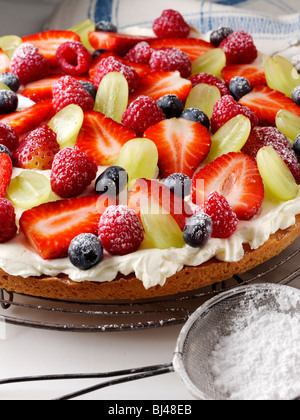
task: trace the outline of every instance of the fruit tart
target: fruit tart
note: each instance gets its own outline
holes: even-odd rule
[[[150,36],[118,32],[111,23],[86,21],[68,31],[52,30],[24,37],[12,36],[0,39],[0,287],[17,293],[48,298],[81,301],[108,300],[133,300],[170,295],[198,289],[242,273],[277,255],[299,237],[300,231],[300,135],[300,78],[292,63],[280,56],[266,57],[258,52],[252,36],[240,29],[220,28],[205,36],[193,29],[177,11],[167,10],[155,20]]]

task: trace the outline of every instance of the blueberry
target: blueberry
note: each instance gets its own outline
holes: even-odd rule
[[[296,138],[293,145],[293,149],[297,156],[300,157],[300,133]]]
[[[97,93],[97,89],[93,83],[86,81],[80,81],[81,84],[93,98],[95,101]]]
[[[201,248],[207,243],[211,236],[213,231],[213,223],[211,217],[204,213],[197,213],[190,218],[187,223],[184,229],[183,234],[184,240],[189,247],[197,248]]]
[[[105,49],[98,49],[94,51],[93,56],[93,60],[95,60],[100,56],[105,53],[109,51]]]
[[[164,181],[164,185],[168,187],[172,192],[181,197],[184,198],[190,194],[191,186],[192,185],[192,181],[187,175],[179,173],[176,173],[171,175]]]
[[[0,145],[0,154],[4,153],[8,155],[12,161],[12,156],[10,151],[5,145],[1,144]]]
[[[212,32],[210,36],[210,41],[213,46],[217,48],[218,47],[219,47],[222,42],[230,35],[235,31],[231,28],[226,27],[222,27]]]
[[[73,239],[69,247],[68,255],[71,262],[74,266],[82,270],[88,270],[98,264],[101,260],[103,256],[103,247],[101,242],[98,237],[92,234],[81,234]]]
[[[293,91],[292,96],[293,101],[299,106],[300,106],[300,86],[296,87]]]
[[[110,196],[116,198],[126,187],[128,183],[129,179],[127,172],[122,168],[118,166],[112,166],[107,169],[97,178],[95,186],[96,192],[97,194],[102,195],[106,193]]]
[[[0,114],[6,114],[14,112],[17,109],[18,105],[18,97],[16,93],[12,91],[6,90],[0,90]]]
[[[176,95],[169,94],[162,97],[157,101],[157,105],[159,106],[164,113],[166,115],[167,119],[175,118],[179,118],[183,111],[184,110],[183,103]]]
[[[96,31],[109,32],[113,33],[117,33],[118,31],[117,27],[112,22],[106,21],[98,21],[96,24]]]
[[[6,72],[1,74],[0,75],[0,81],[10,88],[12,91],[17,92],[20,87],[20,80],[17,75],[16,75],[12,73]]]
[[[252,91],[252,87],[250,83],[246,78],[236,76],[230,82],[229,88],[232,95],[236,101],[238,101],[244,96],[248,94]]]
[[[204,112],[197,108],[189,108],[183,112],[180,117],[185,119],[193,121],[198,122],[201,124],[209,130],[210,128],[210,121],[208,117]]]

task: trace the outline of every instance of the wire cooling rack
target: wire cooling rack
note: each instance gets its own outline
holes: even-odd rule
[[[258,282],[269,282],[287,284],[296,279],[300,279],[299,257],[300,249],[300,238],[294,244],[277,257],[241,276],[235,276],[228,280],[199,290],[184,294],[170,297],[136,302],[107,302],[89,303],[71,302],[39,298],[21,295],[0,289],[0,319],[11,324],[27,327],[60,331],[85,332],[109,332],[156,328],[175,325],[184,324],[193,312],[208,299],[221,292],[237,286]]]

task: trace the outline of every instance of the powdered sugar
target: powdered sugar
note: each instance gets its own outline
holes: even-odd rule
[[[229,335],[222,337],[216,346],[209,361],[215,380],[215,387],[224,394],[228,395],[228,399],[235,400],[290,400],[300,395],[300,360],[299,356],[300,346],[300,308],[299,295],[290,294],[279,298],[274,307],[259,306],[260,295],[246,307],[245,316],[238,318]]]

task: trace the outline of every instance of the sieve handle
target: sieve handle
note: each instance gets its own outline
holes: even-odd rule
[[[0,385],[29,382],[48,381],[64,380],[87,379],[92,379],[117,378],[81,390],[55,399],[56,400],[69,400],[110,386],[142,379],[161,375],[174,372],[173,364],[168,364],[158,365],[134,369],[123,370],[119,371],[88,374],[76,374],[54,375],[32,376],[11,378],[0,380]]]

